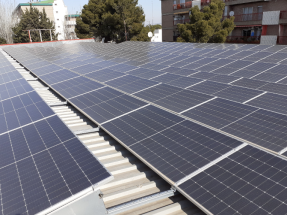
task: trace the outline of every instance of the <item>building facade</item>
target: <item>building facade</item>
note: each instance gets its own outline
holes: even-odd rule
[[[237,43],[272,44],[287,44],[287,4],[286,0],[224,0],[225,4],[225,9],[223,13],[223,19],[233,16],[235,17],[235,28],[231,34],[227,39],[226,42]],[[162,0],[162,15],[163,37],[163,41],[176,41],[176,39],[179,35],[177,28],[177,23],[184,23],[189,21],[189,9],[195,5],[195,1],[181,0]],[[201,8],[210,3],[210,0],[202,0],[199,4]]]
[[[31,1],[28,3],[20,3],[16,8],[14,11],[14,15],[16,15],[19,20],[23,12],[27,9],[29,10],[30,6],[31,5],[36,8],[40,11],[44,11],[42,10],[45,9],[47,16],[50,20],[54,22],[55,26],[55,33],[58,33],[58,40],[64,40],[65,38],[64,28],[65,24],[65,16],[68,15],[68,10],[66,6],[65,5],[63,0],[54,0],[38,1],[34,0],[36,1]]]
[[[80,16],[79,14],[70,14],[65,16],[65,23],[64,27],[65,39],[77,39],[77,37],[75,31],[76,21],[77,17],[81,17]]]

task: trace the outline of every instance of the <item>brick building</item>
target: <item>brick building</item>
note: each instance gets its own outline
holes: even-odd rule
[[[225,0],[225,9],[223,13],[223,19],[231,15],[235,15],[235,23],[236,27],[228,38],[226,42],[239,43],[283,44],[287,44],[287,0]],[[179,34],[176,25],[179,23],[184,23],[189,21],[189,9],[197,4],[201,8],[210,3],[209,0],[194,1],[184,0],[161,0],[162,4],[162,15],[163,37],[163,41],[175,41]]]

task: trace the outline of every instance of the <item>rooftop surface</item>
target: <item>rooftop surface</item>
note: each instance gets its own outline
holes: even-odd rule
[[[56,93],[66,102],[90,120],[102,130],[164,180],[195,205],[208,214],[285,214],[287,206],[285,198],[287,174],[286,166],[287,136],[286,129],[287,113],[286,74],[287,46],[279,46],[216,44],[162,43],[126,42],[118,44],[84,43],[66,44],[55,46],[35,46],[9,47],[3,49],[31,72],[31,74]],[[123,204],[121,200],[105,204],[108,208]],[[105,194],[108,199],[112,192],[116,192],[120,188],[115,188]],[[62,113],[61,107],[57,112]]]

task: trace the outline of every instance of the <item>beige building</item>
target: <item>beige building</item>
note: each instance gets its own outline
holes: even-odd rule
[[[65,27],[65,17],[68,13],[67,7],[65,5],[63,0],[45,0],[47,1],[36,2],[24,3],[20,3],[15,9],[13,14],[17,16],[19,20],[21,16],[26,10],[27,9],[29,9],[31,5],[36,8],[40,11],[44,11],[42,10],[45,9],[47,16],[50,20],[54,22],[55,26],[55,32],[58,33],[58,40],[64,40],[65,38],[64,25]]]
[[[66,15],[65,18],[65,27],[64,25],[65,31],[65,38],[68,39],[77,39],[77,37],[75,31],[76,21],[77,17],[81,17],[80,16],[79,14],[69,14],[71,15]]]

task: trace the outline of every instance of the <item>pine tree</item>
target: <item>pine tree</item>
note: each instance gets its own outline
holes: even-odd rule
[[[76,25],[76,33],[79,38],[88,38],[95,37],[100,39],[105,38],[105,41],[113,40],[119,42],[125,41],[126,39],[129,40],[140,33],[143,27],[144,27],[142,23],[145,21],[145,16],[143,10],[138,4],[138,0],[90,0],[88,4],[84,6],[82,12],[81,17],[77,18]]]
[[[182,24],[178,24],[178,28],[180,35],[177,40],[179,42],[187,42],[208,43],[206,42],[215,43],[221,43],[225,42],[227,36],[231,33],[234,28],[234,17],[229,18],[222,21],[222,17],[225,5],[221,0],[212,0],[209,6],[205,6],[201,12],[197,6],[190,9],[191,13],[190,18],[190,23]]]
[[[20,22],[13,28],[14,36],[14,43],[25,43],[29,42],[29,37],[28,32],[23,30],[44,29],[55,29],[54,23],[48,18],[44,8],[42,13],[36,8],[30,6],[30,10],[26,9],[26,10],[22,16]],[[31,36],[32,42],[40,42],[41,40],[39,31],[31,31]],[[50,31],[46,30],[45,31],[41,31],[42,37],[42,41],[49,41],[51,40],[50,35]],[[52,31],[52,38],[53,40],[57,40],[58,34],[55,34],[53,30]]]
[[[151,41],[151,38],[148,37],[148,32],[152,32],[152,33],[157,29],[162,29],[162,26],[160,25],[148,25],[144,27],[143,27],[140,33],[137,35],[131,38],[131,41],[144,41],[146,42]]]

